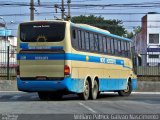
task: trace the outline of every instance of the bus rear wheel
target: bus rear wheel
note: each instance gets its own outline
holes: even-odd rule
[[[90,85],[88,80],[86,80],[84,84],[84,88],[83,93],[81,93],[79,94],[81,98],[81,99],[86,100],[90,99],[89,98],[90,92]]]
[[[95,80],[94,79],[94,83],[91,94],[91,99],[93,100],[97,99],[98,94],[99,90],[98,92],[99,87],[97,81]]]
[[[129,80],[127,87],[127,89],[126,90],[122,90],[118,91],[118,94],[121,96],[129,96],[131,94],[132,90],[132,86],[130,81]]]

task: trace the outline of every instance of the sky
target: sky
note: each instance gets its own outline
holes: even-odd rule
[[[108,19],[118,19],[123,21],[124,26],[128,31],[132,31],[134,27],[139,26],[141,26],[141,19],[146,13],[151,12],[159,12],[160,10],[160,0],[109,0],[71,0],[71,5],[75,6],[76,7],[71,7],[71,16],[86,15],[95,14],[93,15],[105,17],[103,18]],[[12,34],[16,36],[18,24],[21,22],[27,21],[31,20],[29,15],[30,11],[29,6],[4,6],[4,4],[9,3],[15,3],[13,4],[20,3],[29,4],[30,0],[0,0],[0,17],[3,17],[7,24],[7,28],[13,30]],[[42,5],[47,5],[46,7],[42,6],[39,7],[35,7],[35,20],[53,19],[62,17],[60,13],[55,13],[55,9],[53,6],[56,4],[60,4],[62,0],[40,0],[41,4]],[[80,7],[81,3],[83,5],[100,5],[98,6],[91,7],[87,6]],[[130,6],[135,4],[137,5],[133,7],[127,7],[123,5],[122,4],[129,4]],[[144,7],[139,7],[137,6],[141,4],[142,5],[148,5]],[[149,3],[156,3],[152,6],[149,5],[152,5]],[[35,0],[35,4],[37,5],[37,0]],[[64,0],[65,3],[67,3],[67,0]],[[0,22],[4,23],[1,19]],[[115,5],[120,5],[121,4],[121,6],[117,6]],[[67,13],[67,7],[65,10],[66,10]],[[60,12],[60,10],[57,11]],[[104,5],[106,6],[101,6]],[[50,12],[52,13],[47,13]]]

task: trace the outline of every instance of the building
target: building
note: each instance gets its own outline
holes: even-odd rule
[[[142,18],[142,28],[141,32],[137,34],[133,37],[134,43],[134,47],[135,51],[137,54],[141,54],[142,58],[142,65],[145,66],[160,66],[160,14],[154,13],[155,12],[150,12]]]
[[[11,35],[11,30],[6,30],[4,24],[0,23],[0,67],[3,68],[7,67],[7,62],[8,58],[7,60],[8,54],[8,45],[9,47],[9,66],[11,67],[15,67],[16,65],[16,53],[17,39],[16,37]]]

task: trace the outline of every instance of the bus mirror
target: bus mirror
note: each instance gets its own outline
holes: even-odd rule
[[[138,54],[137,59],[138,66],[142,66],[142,58],[140,54]]]
[[[134,55],[133,59],[134,57],[133,62],[134,66],[141,66],[142,64],[142,59],[140,54],[134,54]]]
[[[138,66],[142,66],[142,57],[140,56],[138,56]]]

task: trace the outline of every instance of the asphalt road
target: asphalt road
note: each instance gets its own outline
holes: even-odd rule
[[[123,114],[138,113],[149,114],[156,113],[160,113],[160,94],[134,93],[128,97],[121,97],[117,95],[119,94],[113,93],[104,93],[96,100],[90,100],[86,101],[80,100],[78,96],[74,95],[68,95],[63,97],[62,100],[56,101],[41,101],[36,93],[13,92],[12,92],[0,92],[0,113],[8,113],[29,114],[74,114],[79,113],[77,114],[90,113],[105,113],[109,114],[118,113]]]
[[[60,119],[66,119],[67,116],[62,116],[65,114],[71,114],[73,115],[68,118],[76,119],[72,116],[75,114],[160,114],[160,93],[155,94],[141,93],[134,93],[128,97],[121,97],[117,95],[119,94],[113,93],[104,93],[96,100],[90,100],[86,101],[80,100],[78,96],[76,95],[70,95],[64,96],[61,100],[57,101],[41,101],[36,93],[13,92],[0,92],[0,113],[4,116],[7,114],[24,114],[21,119],[13,119],[16,120],[26,120],[31,119],[29,120],[34,120],[38,118],[38,120],[50,120],[54,118],[54,120]],[[33,115],[34,114],[32,117],[25,114],[29,114]],[[54,114],[58,114],[58,116],[51,116]],[[9,115],[9,117],[12,117],[12,116]],[[13,117],[17,117],[18,116],[13,116]],[[43,116],[46,115],[47,113],[47,116]],[[160,115],[159,118],[160,120]]]

